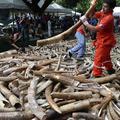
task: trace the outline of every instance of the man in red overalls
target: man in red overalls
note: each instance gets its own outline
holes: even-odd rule
[[[95,31],[97,31],[97,35],[96,39],[95,44],[94,43],[96,49],[95,52],[94,61],[94,65],[92,73],[94,77],[98,77],[102,76],[102,70],[104,66],[108,72],[108,74],[112,74],[116,72],[115,71],[113,68],[112,61],[111,63],[110,53],[111,49],[115,46],[116,42],[114,35],[114,16],[112,15],[114,7],[116,6],[116,1],[114,0],[104,0],[103,4],[102,9],[101,11],[95,13],[95,16],[99,21],[97,25],[98,26],[93,26],[88,23],[85,19],[83,19],[85,16],[80,19],[82,20],[84,25],[89,29]],[[93,6],[95,9],[95,4]]]

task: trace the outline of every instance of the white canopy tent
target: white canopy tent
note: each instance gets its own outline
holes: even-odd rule
[[[55,3],[50,4],[45,11],[46,12],[59,13],[70,13],[72,12],[68,9],[54,2]],[[41,5],[39,1],[38,5],[40,8]]]
[[[4,24],[2,23],[0,23],[0,26],[4,26]]]
[[[113,14],[115,16],[120,16],[120,7],[115,7],[113,11],[114,11]]]
[[[76,12],[72,10],[71,13],[72,15],[76,15],[81,16],[81,13],[77,12]]]
[[[28,9],[28,8],[22,0],[0,0],[0,9]]]
[[[45,2],[45,0],[40,0],[38,4],[40,8],[42,7]]]

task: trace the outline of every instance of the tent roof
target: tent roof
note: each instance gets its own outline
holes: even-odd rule
[[[120,7],[115,7],[113,11],[114,11],[113,14],[115,16],[120,16]]]
[[[52,3],[54,4],[51,4],[46,8],[51,9],[66,9],[64,7],[56,3]]]
[[[24,2],[21,0],[0,0],[0,9],[13,9],[11,8],[16,9],[28,9]]]
[[[72,12],[71,10],[72,15],[76,15],[74,14],[81,16],[81,13],[77,12],[76,12],[72,10]]]
[[[72,12],[68,9],[54,2],[55,3],[50,4],[45,11],[47,12],[51,12],[64,13],[70,13]],[[37,4],[40,6],[41,6],[39,3]]]

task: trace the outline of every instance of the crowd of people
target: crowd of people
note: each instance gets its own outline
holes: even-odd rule
[[[3,39],[3,37],[11,44],[13,45],[13,43],[16,44],[14,43],[18,40],[20,40],[22,41],[22,45],[19,46],[24,46],[24,47],[29,44],[29,40],[33,40],[42,39],[53,36],[59,33],[56,33],[57,29],[59,32],[62,32],[66,30],[74,24],[74,21],[72,17],[70,16],[61,17],[47,14],[48,15],[43,14],[45,15],[38,16],[34,16],[30,14],[25,14],[20,17],[16,16],[15,17],[13,24],[10,25],[12,26],[7,26],[2,28],[0,34],[2,34],[1,39]],[[14,45],[15,48],[17,49],[20,47],[18,47]]]
[[[15,20],[17,26],[17,30],[21,32],[23,32],[23,36],[25,32],[26,35],[25,38],[29,39],[29,36],[32,35],[33,39],[37,34],[37,37],[41,38],[53,36],[55,34],[55,30],[57,29],[61,29],[61,31],[65,31],[66,30],[74,24],[74,20],[71,16],[67,16],[61,17],[53,15],[47,14],[48,15],[44,14],[40,16],[34,16],[33,18],[33,15],[24,15],[21,17],[17,17],[16,15]],[[44,35],[47,31],[47,35],[45,37]]]

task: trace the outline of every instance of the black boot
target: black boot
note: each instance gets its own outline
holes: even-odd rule
[[[72,53],[70,51],[69,53],[69,57],[71,58],[72,57]]]
[[[115,73],[115,70],[113,69],[111,70],[107,70],[108,74],[110,75]]]

